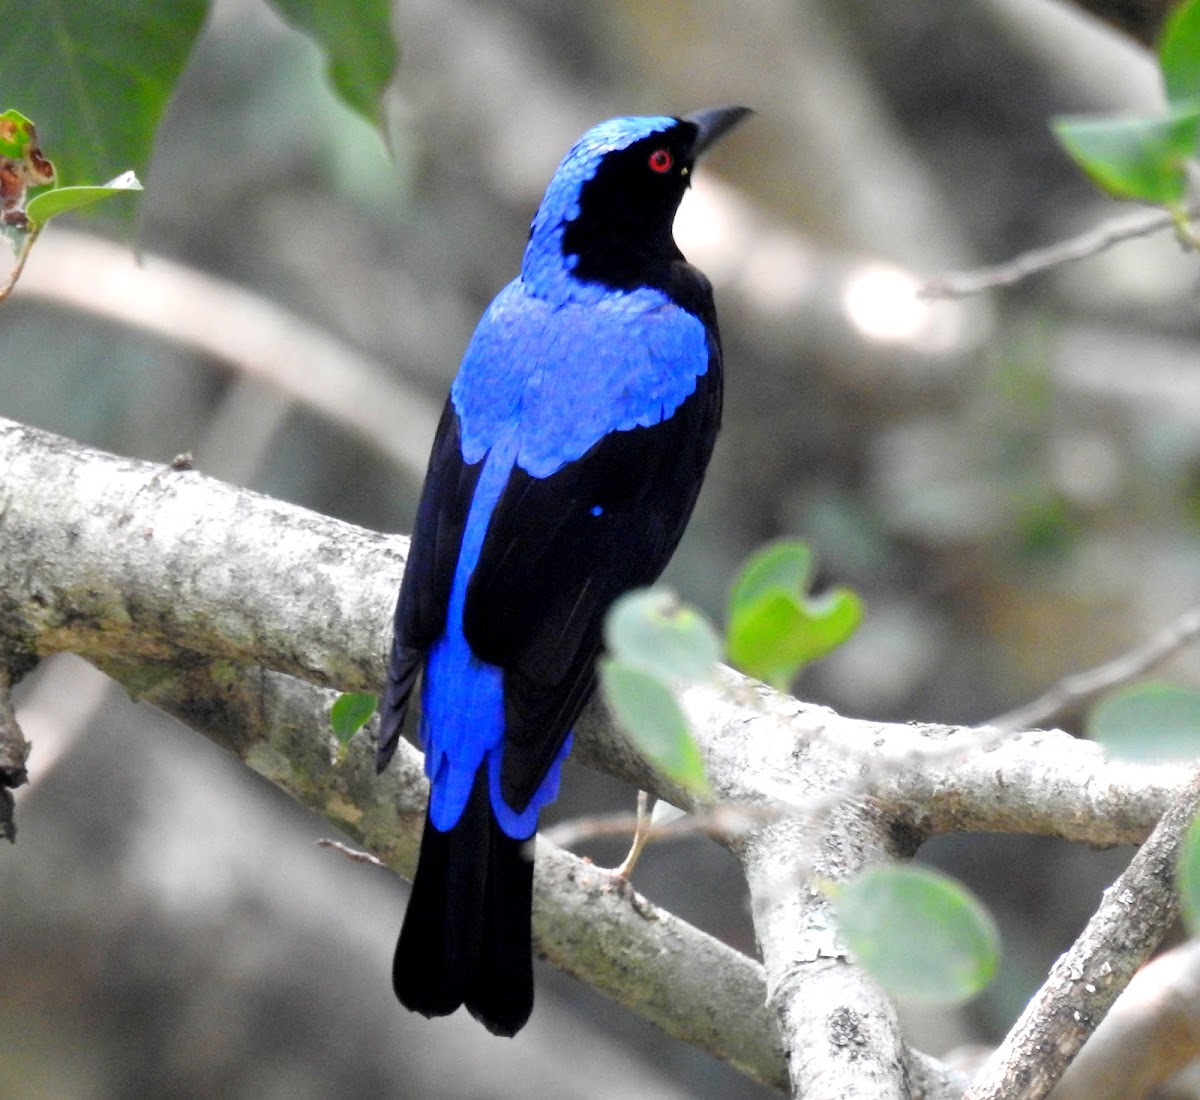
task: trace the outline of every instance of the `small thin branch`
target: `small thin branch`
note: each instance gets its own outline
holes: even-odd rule
[[[1127,652],[1094,668],[1067,676],[1035,699],[992,720],[988,725],[1009,730],[1032,729],[1055,719],[1068,709],[1099,694],[1137,678],[1173,655],[1200,635],[1200,607],[1192,607],[1150,638]]]
[[[24,269],[32,248],[42,230],[42,224],[33,227],[24,238],[20,248],[16,254],[13,267],[6,282],[0,288],[0,305],[8,298],[15,287]]]
[[[727,803],[705,812],[689,814],[662,824],[650,824],[644,828],[642,834],[647,841],[669,841],[705,836],[721,840],[733,839],[754,828],[773,823],[785,817],[797,816],[797,811],[781,804],[763,805],[742,805]],[[614,813],[576,818],[563,822],[544,831],[542,835],[561,847],[572,848],[585,841],[600,838],[635,836],[639,832],[638,814]]]
[[[329,838],[319,838],[314,843],[316,847],[328,849],[337,852],[353,862],[367,864],[388,870],[387,864],[369,852],[354,848],[342,842]]]
[[[1047,1095],[1135,973],[1152,954],[1175,919],[1179,907],[1173,879],[1181,841],[1200,804],[1200,773],[1196,773],[1122,874],[1104,894],[1102,902],[1073,946],[1055,963],[1048,978],[974,1082],[963,1100],[1002,1100],[1018,1095],[1024,1100],[1039,1100]]]
[[[930,279],[920,291],[920,297],[927,299],[957,299],[972,296],[990,290],[1011,286],[1027,278],[1062,265],[1092,257],[1122,242],[1150,235],[1177,225],[1171,212],[1157,209],[1105,223],[1074,238],[1042,248],[1029,251],[1001,264],[965,272],[953,273]]]

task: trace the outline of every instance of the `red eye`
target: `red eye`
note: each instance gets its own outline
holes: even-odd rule
[[[659,174],[663,174],[669,171],[673,164],[673,158],[670,152],[664,148],[659,148],[651,153],[648,160],[648,164],[651,170]]]

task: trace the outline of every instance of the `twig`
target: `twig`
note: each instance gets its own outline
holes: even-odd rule
[[[314,842],[317,847],[329,849],[337,852],[354,862],[367,864],[381,868],[388,869],[387,864],[369,852],[357,849],[331,838],[319,838]]]
[[[1180,843],[1200,804],[1200,776],[1197,772],[1122,874],[1106,892],[1100,906],[1070,950],[1057,960],[1047,980],[977,1078],[963,1100],[997,1100],[1018,1096],[1025,1100],[1039,1100],[1047,1095],[1139,967],[1147,960],[1177,916],[1178,901],[1174,886],[1174,874]]]
[[[727,803],[701,813],[690,814],[659,825],[650,824],[643,833],[645,840],[679,840],[701,835],[722,839],[735,838],[751,829],[774,823],[785,817],[796,816],[799,812],[782,804],[754,805]],[[586,840],[607,837],[623,837],[638,834],[639,818],[637,814],[615,813],[576,818],[542,831],[545,838],[562,847],[571,848]]]
[[[1143,643],[1123,654],[1094,668],[1067,676],[1035,699],[992,720],[988,725],[1012,731],[1038,727],[1055,718],[1071,707],[1144,674],[1200,635],[1200,607],[1193,607]]]
[[[22,273],[32,248],[42,229],[42,224],[37,224],[25,235],[20,248],[15,257],[14,265],[6,282],[0,289],[0,303],[4,302],[10,295]]]
[[[930,279],[918,293],[924,299],[956,299],[971,296],[989,290],[1011,286],[1033,275],[1067,263],[1089,258],[1125,241],[1149,235],[1176,225],[1176,220],[1172,212],[1157,209],[1105,223],[1072,239],[1024,253],[1009,261],[993,266],[960,273],[953,273]]]

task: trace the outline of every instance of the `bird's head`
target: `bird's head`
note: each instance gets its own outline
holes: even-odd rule
[[[748,108],[732,106],[704,110],[680,117],[659,116],[614,118],[593,127],[573,146],[556,170],[532,224],[522,270],[527,288],[536,295],[562,300],[587,296],[587,287],[597,291],[664,285],[670,265],[681,257],[672,235],[672,223],[698,157],[751,112]]]

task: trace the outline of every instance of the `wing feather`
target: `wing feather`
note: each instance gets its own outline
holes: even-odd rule
[[[530,800],[595,686],[595,659],[601,646],[604,613],[619,594],[657,579],[674,552],[692,511],[715,440],[721,412],[720,351],[715,339],[709,341],[709,363],[691,395],[664,421],[607,434],[580,457],[549,476],[537,479],[518,467],[513,470],[492,514],[480,557],[469,583],[464,614],[464,633],[475,654],[504,670],[505,742],[501,786],[506,801],[520,811]]]

